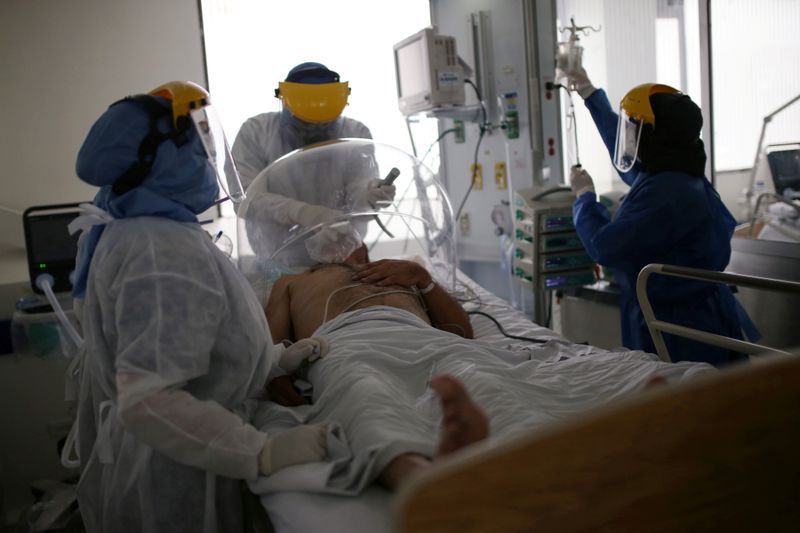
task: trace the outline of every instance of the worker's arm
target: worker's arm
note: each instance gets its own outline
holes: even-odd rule
[[[427,308],[428,313],[432,323],[436,328],[454,333],[466,338],[473,338],[473,333],[469,317],[459,303],[450,296],[445,289],[433,282],[432,277],[424,267],[412,261],[386,259],[366,264],[360,267],[354,275],[353,280],[372,283],[376,285],[398,285],[417,288],[420,292]]]

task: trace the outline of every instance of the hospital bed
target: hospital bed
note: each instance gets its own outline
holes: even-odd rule
[[[493,446],[477,445],[444,461],[394,494],[374,484],[357,496],[336,496],[290,491],[261,495],[260,501],[276,533],[359,531],[510,531],[681,530],[704,524],[709,529],[748,525],[781,525],[800,517],[797,449],[800,442],[800,359],[761,359],[759,363],[655,389]],[[549,360],[586,356],[606,351],[590,346],[568,343],[458,272],[458,289],[467,311],[481,310],[495,317],[509,335],[550,341],[531,351],[532,343],[505,336],[490,319],[478,314],[470,315],[477,339]]]
[[[293,533],[321,531],[328,533],[351,533],[357,531],[380,533],[393,531],[392,507],[393,495],[381,486],[373,485],[358,496],[336,496],[299,492],[284,492],[260,496],[260,500],[276,533]],[[459,270],[457,276],[456,293],[467,311],[479,310],[490,315],[501,324],[507,334],[535,338],[544,341],[558,339],[564,341],[556,332],[533,323],[524,314],[476,283]],[[492,320],[482,315],[470,315],[475,337],[513,350],[525,350],[531,343],[506,337]],[[582,345],[574,345],[571,352],[576,355],[588,353],[592,348]]]
[[[663,364],[656,355],[626,350],[612,351],[567,341],[553,331],[530,321],[527,317],[456,270],[454,285],[448,269],[441,283],[456,293],[467,311],[484,311],[499,322],[506,335],[486,315],[470,315],[477,341],[539,364],[528,365],[542,387],[532,408],[547,413],[544,403],[556,411],[560,400],[576,389],[575,378],[581,381],[587,400],[564,416],[543,416],[547,422],[509,438],[495,438],[451,455],[393,495],[375,483],[352,495],[336,495],[315,490],[300,490],[320,468],[308,464],[285,469],[248,485],[259,498],[254,513],[265,511],[272,531],[279,533],[308,532],[470,531],[712,529],[718,524],[735,524],[750,508],[763,513],[774,499],[776,515],[760,518],[767,526],[797,517],[798,471],[795,457],[800,431],[800,372],[796,360],[769,362],[720,373],[703,363]],[[376,143],[350,140],[305,150],[267,168],[247,191],[251,208],[240,207],[239,258],[252,256],[257,291],[269,288],[273,262],[293,267],[292,245],[314,228],[287,239],[262,235],[258,210],[260,190],[289,194],[297,183],[289,169],[304,177],[303,200],[315,205],[326,200],[316,194],[337,181],[329,168],[315,159],[339,150],[336,161],[355,161],[364,148],[385,168],[400,169],[395,201],[378,212],[353,211],[354,225],[365,216],[381,217],[390,238],[381,254],[369,247],[371,258],[424,256],[428,267],[456,265],[452,215],[446,193],[429,171],[408,156]],[[631,361],[649,369],[656,367],[692,378],[642,392],[643,373],[632,387],[627,363]],[[620,399],[600,406],[597,392]],[[279,425],[279,416],[266,416],[261,421]],[[626,387],[635,394],[606,394]],[[332,403],[316,402],[310,409],[330,407]],[[407,192],[416,198],[417,204],[408,204]],[[594,365],[596,373],[586,376],[586,368]],[[350,170],[338,178],[360,175]],[[732,519],[717,516],[727,509]],[[290,189],[272,189],[273,182]],[[483,377],[482,369],[468,378]],[[269,414],[282,414],[272,405]],[[262,265],[260,256],[272,258]]]
[[[670,361],[660,333],[667,332],[757,355],[752,364],[650,391],[493,447],[477,446],[410,481],[397,495],[394,507],[396,530],[409,532],[580,531],[796,530],[800,515],[800,351],[765,347],[655,320],[645,289],[652,273],[780,291],[800,292],[800,283],[666,265],[648,265],[639,275],[637,294],[661,358]]]

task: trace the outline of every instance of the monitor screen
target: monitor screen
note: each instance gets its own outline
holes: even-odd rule
[[[78,204],[60,204],[48,206],[37,206],[29,208],[23,213],[23,225],[25,236],[28,264],[31,286],[34,292],[41,294],[42,290],[35,281],[43,275],[53,276],[52,288],[55,293],[71,290],[71,280],[75,267],[79,234],[70,235],[68,225],[79,215]]]
[[[56,214],[33,217],[28,220],[30,244],[31,259],[38,263],[44,263],[56,261],[74,261],[77,251],[78,234],[70,235],[66,226],[76,217],[75,213]]]
[[[776,194],[783,194],[786,189],[792,189],[793,191],[800,192],[800,145],[793,145],[790,147],[769,150],[767,154],[767,159],[775,188]]]
[[[399,82],[400,97],[405,97],[430,90],[428,75],[427,54],[425,48],[424,36],[418,38],[401,47],[396,50],[396,58]]]

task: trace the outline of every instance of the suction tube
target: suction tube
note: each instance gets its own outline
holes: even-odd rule
[[[52,289],[54,282],[54,278],[49,274],[41,274],[35,280],[36,286],[44,292],[50,304],[54,310],[60,323],[65,330],[72,341],[78,348],[82,347],[84,341],[67,316],[60,304]]]

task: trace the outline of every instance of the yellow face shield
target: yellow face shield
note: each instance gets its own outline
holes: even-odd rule
[[[210,102],[209,94],[204,88],[192,82],[184,81],[175,81],[160,86],[149,93],[154,96],[159,96],[170,100],[173,113],[173,122],[177,131],[184,131],[191,126],[195,128],[201,140],[210,164],[215,170],[222,194],[237,204],[246,197],[222,127],[222,122]]]
[[[636,160],[640,140],[644,124],[655,126],[655,117],[649,99],[651,95],[659,93],[676,93],[680,91],[668,86],[660,84],[649,83],[640,85],[630,90],[622,100],[620,104],[618,124],[613,162],[619,172],[626,172],[632,168]]]
[[[350,92],[348,82],[340,82],[317,84],[286,82],[280,82],[276,95],[294,116],[306,122],[313,123],[325,123],[334,120],[340,116],[347,103]]]

